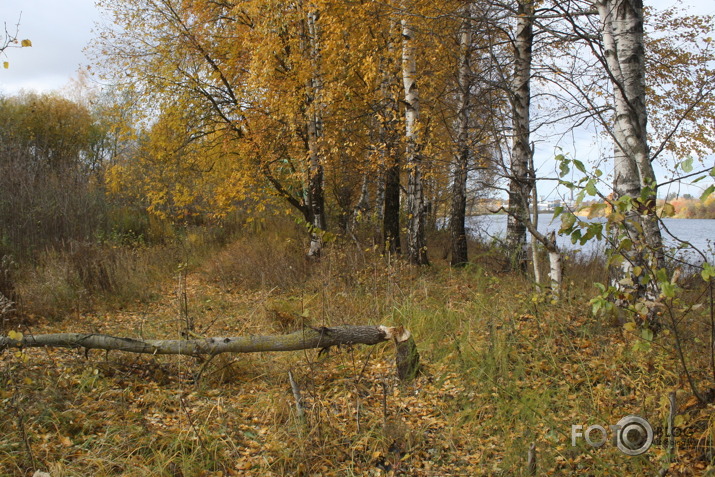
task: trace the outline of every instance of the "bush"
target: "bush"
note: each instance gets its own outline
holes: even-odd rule
[[[71,313],[92,310],[100,303],[108,307],[122,306],[132,300],[149,300],[153,295],[157,284],[166,276],[171,274],[181,260],[178,247],[159,246],[149,247],[121,247],[75,242],[62,250],[46,249],[34,264],[26,265],[19,273],[16,287],[21,312],[55,319],[64,317]]]

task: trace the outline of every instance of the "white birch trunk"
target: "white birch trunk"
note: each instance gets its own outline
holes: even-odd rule
[[[534,273],[534,278],[536,285],[536,289],[538,293],[542,293],[542,282],[538,249],[538,242],[537,237],[531,233],[532,261]],[[532,222],[534,229],[538,230],[538,210],[537,189],[535,184],[532,190]],[[534,172],[533,160],[531,162],[531,171]]]
[[[550,235],[549,240],[552,246],[548,250],[550,269],[549,275],[550,281],[551,291],[553,298],[557,300],[560,298],[562,286],[562,273],[563,267],[562,260],[562,256],[556,245],[555,235],[552,231],[551,237]]]
[[[465,265],[468,261],[468,252],[465,223],[466,209],[467,178],[470,154],[469,137],[469,125],[471,101],[472,74],[470,64],[470,57],[472,53],[472,42],[473,36],[472,27],[472,2],[467,2],[462,11],[463,19],[459,34],[460,54],[458,77],[457,137],[453,167],[452,190],[452,199],[450,215],[451,249],[451,266]]]
[[[309,257],[320,257],[323,248],[322,233],[325,229],[324,194],[324,181],[323,166],[321,158],[321,143],[323,135],[322,112],[322,80],[320,72],[320,55],[319,34],[317,22],[318,14],[314,9],[306,14],[306,28],[307,40],[305,45],[309,59],[311,71],[311,76],[308,82],[308,113],[307,124],[309,163],[308,184],[308,194],[312,221],[310,235]]]
[[[408,222],[407,227],[407,249],[408,259],[412,264],[423,265],[428,264],[425,234],[426,211],[424,197],[424,189],[422,173],[422,162],[420,153],[419,116],[419,98],[417,82],[416,54],[415,35],[407,19],[402,19],[402,28],[403,47],[402,56],[402,73],[404,89],[405,115],[405,133],[408,176],[407,199]]]
[[[534,9],[533,0],[519,0],[516,24],[516,36],[514,42],[514,67],[511,102],[513,115],[513,136],[509,192],[509,215],[507,225],[507,244],[512,255],[512,265],[514,269],[525,270],[526,262],[526,223],[529,219],[529,197],[533,178],[529,178],[529,164],[532,153],[530,143],[530,86],[532,57]]]
[[[625,226],[621,236],[626,236],[635,244],[634,251],[624,251],[620,276],[615,277],[614,283],[618,286],[621,278],[632,278],[640,295],[653,295],[638,283],[638,278],[631,275],[632,268],[638,264],[658,268],[663,266],[662,239],[655,210],[656,190],[656,180],[650,159],[646,128],[647,120],[645,101],[645,70],[643,32],[643,0],[599,0],[596,4],[602,26],[604,57],[613,86],[615,121],[613,129],[614,149],[614,191],[616,198],[628,196],[637,201],[636,205],[626,217]]]

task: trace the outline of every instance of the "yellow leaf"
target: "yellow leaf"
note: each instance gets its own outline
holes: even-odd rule
[[[624,328],[627,332],[628,331],[632,332],[636,330],[637,326],[635,322],[629,322],[624,324]]]
[[[31,40],[27,39],[23,39],[22,41],[21,39],[21,47],[31,47],[32,45],[32,44]]]
[[[675,215],[675,208],[673,204],[667,203],[665,203],[662,208],[662,217],[671,217]]]
[[[8,338],[18,341],[22,340],[23,336],[23,334],[14,330],[12,330],[8,332]]]
[[[8,69],[9,67],[9,62],[5,61],[3,63],[3,67],[4,69]]]

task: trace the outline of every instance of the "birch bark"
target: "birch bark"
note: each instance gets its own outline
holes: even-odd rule
[[[450,216],[451,250],[451,266],[460,266],[468,263],[468,253],[465,224],[467,181],[470,154],[469,137],[469,124],[471,100],[472,77],[470,63],[470,56],[472,52],[473,29],[472,20],[472,2],[467,2],[462,11],[463,19],[459,33],[460,57],[458,75],[458,105],[457,116],[458,126],[455,158],[453,163],[452,198]]]
[[[406,160],[408,172],[407,203],[408,222],[407,227],[407,254],[410,264],[423,265],[429,264],[426,247],[425,230],[426,212],[422,171],[422,161],[420,149],[419,114],[419,97],[417,81],[415,34],[407,19],[402,19],[402,73],[404,89],[405,119]]]
[[[621,232],[621,237],[627,237],[636,246],[629,250],[624,250],[620,273],[613,279],[616,284],[624,277],[632,277],[633,266],[645,264],[660,269],[664,262],[662,239],[656,214],[656,179],[651,163],[646,129],[647,125],[645,78],[645,58],[643,38],[643,0],[600,0],[596,4],[602,27],[604,58],[613,87],[615,122],[613,129],[614,151],[614,194],[616,200],[622,197],[630,197],[634,205],[627,213]],[[639,294],[647,293],[644,287],[638,286]]]
[[[529,197],[533,179],[529,174],[529,165],[532,154],[530,143],[530,107],[531,97],[530,88],[533,40],[534,5],[532,0],[519,0],[517,13],[516,34],[514,41],[514,68],[511,103],[512,109],[513,134],[509,192],[509,215],[507,223],[507,245],[512,255],[512,268],[526,271],[526,223],[529,219]]]
[[[321,142],[323,135],[322,100],[322,79],[320,73],[320,49],[317,11],[310,9],[306,15],[306,37],[305,48],[308,56],[311,74],[307,86],[307,129],[309,162],[308,181],[308,197],[311,214],[310,241],[308,256],[316,258],[321,255],[323,245],[322,238],[322,232],[326,229],[324,203],[324,172],[321,157]]]

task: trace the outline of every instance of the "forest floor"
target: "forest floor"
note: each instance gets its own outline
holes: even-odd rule
[[[342,324],[403,325],[413,332],[421,355],[422,372],[412,383],[400,383],[395,376],[393,343],[335,349],[219,356],[209,362],[185,356],[152,356],[65,349],[30,349],[0,353],[0,476],[28,476],[38,469],[55,476],[300,476],[407,475],[411,476],[528,475],[527,455],[533,442],[536,455],[536,475],[655,475],[665,467],[671,475],[713,475],[714,405],[699,403],[693,396],[674,353],[672,334],[665,330],[644,347],[641,335],[589,315],[590,286],[571,281],[559,303],[535,292],[529,280],[475,265],[457,271],[439,263],[420,271],[396,261],[333,250],[317,265],[290,263],[269,271],[240,257],[247,252],[235,243],[187,270],[185,283],[174,277],[157,286],[152,299],[128,303],[121,308],[77,312],[58,321],[36,317],[16,329],[22,333],[93,332],[133,338],[179,338],[188,315],[200,336],[232,336],[287,333],[305,326],[332,326]],[[609,427],[628,415],[640,415],[656,429],[668,422],[670,392],[676,392],[676,426],[682,433],[674,456],[660,440],[639,456],[627,456],[610,443],[593,449],[579,435],[572,446],[572,425]],[[690,372],[704,390],[714,385],[695,324],[680,337],[690,344]],[[305,419],[298,418],[288,376],[290,370],[304,396]],[[281,282],[299,266],[309,270],[291,283]],[[248,267],[239,274],[230,267]],[[237,279],[254,274],[261,279]]]

